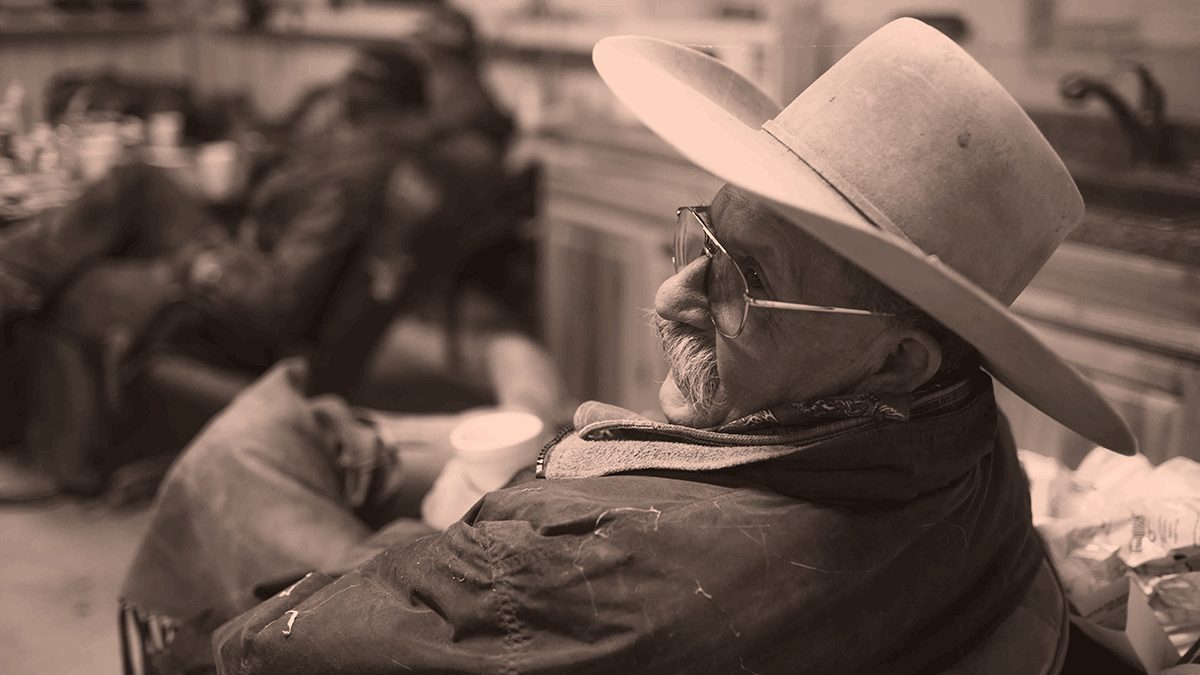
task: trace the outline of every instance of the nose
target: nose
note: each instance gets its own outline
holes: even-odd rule
[[[656,294],[655,303],[655,312],[665,319],[682,323],[701,329],[710,329],[712,325],[709,312],[708,301],[705,291],[705,280],[708,268],[708,257],[700,256],[661,284]]]

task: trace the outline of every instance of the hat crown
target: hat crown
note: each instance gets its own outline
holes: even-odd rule
[[[1083,215],[1083,202],[1067,169],[1028,116],[995,79],[955,43],[920,21],[900,18],[874,33],[828,70],[764,127],[821,175],[875,225],[913,243],[927,255],[934,255],[1007,305],[1016,298]]]

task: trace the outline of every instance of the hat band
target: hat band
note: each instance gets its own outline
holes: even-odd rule
[[[773,120],[768,120],[760,128],[783,146],[811,169],[870,222],[878,228],[904,241],[925,256],[924,252],[885,214],[830,165],[823,161],[820,154],[813,150],[790,130]]]

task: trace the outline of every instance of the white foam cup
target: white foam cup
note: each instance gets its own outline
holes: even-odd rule
[[[475,487],[485,492],[498,489],[508,482],[516,472],[533,464],[545,439],[544,424],[537,415],[521,411],[500,411],[467,418],[450,433],[450,442],[468,477]]]

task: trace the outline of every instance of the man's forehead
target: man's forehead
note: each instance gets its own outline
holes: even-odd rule
[[[714,197],[709,210],[715,230],[745,236],[752,235],[755,240],[770,240],[789,235],[797,229],[772,211],[763,200],[752,193],[727,183]]]
[[[780,216],[760,197],[731,184],[726,184],[715,195],[709,208],[713,229],[734,254],[754,256],[762,262],[773,261],[776,274],[784,268],[805,267],[812,261],[815,249],[824,249],[799,227]]]
[[[741,210],[754,211],[756,198],[749,193],[730,184],[725,184],[713,198],[710,208],[711,214],[718,220],[727,216],[733,216]]]

